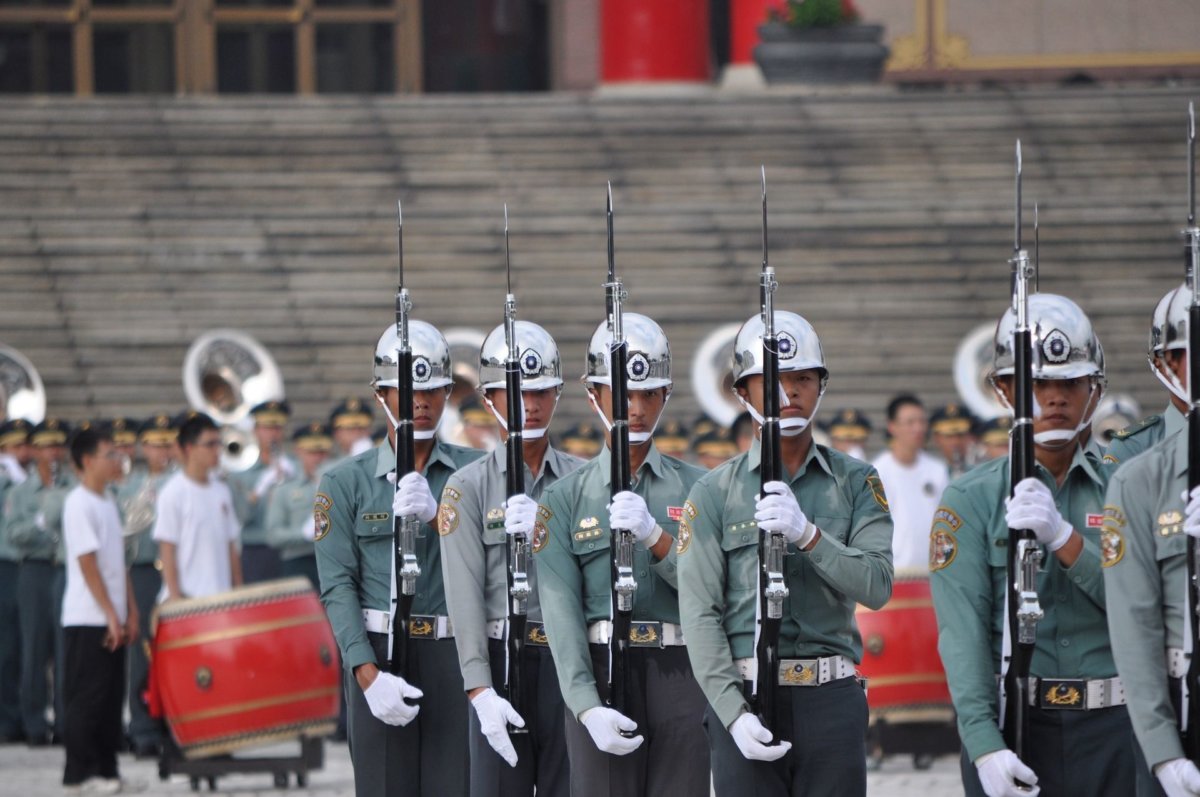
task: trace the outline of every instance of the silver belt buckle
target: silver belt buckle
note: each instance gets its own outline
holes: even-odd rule
[[[780,661],[779,682],[780,686],[816,686],[820,684],[820,659],[788,659]]]
[[[638,622],[631,623],[629,634],[629,640],[631,647],[642,647],[659,648],[663,647],[662,634],[662,623],[657,621],[646,621]]]
[[[1083,679],[1069,679],[1039,678],[1037,686],[1037,704],[1040,708],[1055,710],[1088,710],[1088,682]]]

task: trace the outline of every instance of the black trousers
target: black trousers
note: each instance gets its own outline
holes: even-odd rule
[[[282,571],[282,565],[278,552],[267,544],[245,544],[242,549],[241,558],[243,573],[243,581],[246,585],[280,578]]]
[[[564,705],[550,648],[526,644],[521,668],[525,698],[522,705],[514,707],[525,720],[526,733],[511,734],[510,738],[518,756],[517,766],[511,767],[496,753],[482,733],[478,716],[473,709],[469,709],[471,770],[470,789],[471,797],[532,797],[536,790],[537,797],[568,797],[570,784],[568,756],[564,732]],[[505,697],[505,644],[503,640],[489,640],[489,654],[493,684],[500,695]]]
[[[17,582],[17,592],[21,645],[20,701],[22,720],[26,736],[31,740],[46,737],[50,730],[47,721],[47,710],[50,705],[50,672],[55,659],[54,651],[59,619],[54,616],[54,588],[55,566],[47,561],[26,560],[20,564]]]
[[[102,647],[107,628],[87,626],[65,627],[63,633],[65,647],[64,666],[65,671],[64,698],[65,705],[64,740],[66,758],[63,785],[77,784],[93,777],[109,779],[118,777],[117,754],[122,736],[122,715],[126,667],[125,648],[110,652]]]
[[[0,559],[0,736],[14,741],[24,733],[21,717],[20,700],[21,644],[18,605],[18,583],[19,563]]]
[[[140,637],[130,648],[128,655],[129,668],[128,701],[130,715],[129,736],[135,745],[151,745],[159,742],[161,722],[149,716],[142,698],[149,667],[145,645],[150,638],[150,620],[161,585],[161,576],[153,564],[134,564],[129,571],[135,600],[139,610],[140,626]]]
[[[1049,710],[1033,707],[1029,708],[1029,733],[1022,761],[1036,773],[1041,794],[1057,797],[1095,797],[1101,795],[1120,797],[1137,793],[1135,742],[1126,707],[1119,706],[1091,711]],[[975,765],[963,750],[961,768],[965,793],[971,797],[985,797]]]
[[[719,797],[750,795],[757,797],[785,797],[792,795],[843,797],[866,794],[865,742],[868,714],[865,692],[856,678],[850,677],[813,687],[780,687],[777,734],[792,743],[792,749],[779,760],[772,762],[751,761],[743,756],[727,729],[710,707],[706,708],[704,725],[711,746],[715,794]]]
[[[710,790],[709,752],[703,738],[701,724],[706,701],[694,677],[685,646],[663,648],[632,648],[628,660],[628,693],[631,704],[625,713],[638,724],[637,734],[646,737],[639,749],[622,757],[599,751],[585,727],[573,716],[565,717],[566,735],[571,771],[571,794],[622,797],[670,795],[674,797],[708,797]],[[603,699],[607,657],[606,645],[590,645],[592,667]]]

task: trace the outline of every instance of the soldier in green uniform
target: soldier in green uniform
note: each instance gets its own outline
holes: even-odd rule
[[[666,419],[656,430],[653,437],[655,446],[661,454],[675,458],[682,459],[689,454],[689,431],[678,419]]]
[[[284,436],[291,413],[289,403],[284,400],[270,400],[251,407],[250,414],[254,421],[254,434],[259,452],[258,460],[246,470],[230,473],[227,478],[242,527],[242,567],[244,583],[248,584],[278,578],[281,572],[280,556],[267,540],[266,515],[271,493],[280,483],[296,475],[296,465],[283,451]]]
[[[698,465],[707,470],[713,469],[739,453],[737,446],[730,430],[725,427],[719,427],[715,426],[692,438],[691,451]]]
[[[155,508],[158,492],[173,473],[173,448],[178,432],[169,415],[161,412],[141,424],[136,434],[144,467],[133,470],[117,490],[117,501],[122,514],[126,538],[126,560],[130,568],[130,579],[141,625],[140,640],[152,639],[150,621],[161,586],[161,575],[158,568],[158,547],[151,534],[155,518]],[[129,732],[131,750],[137,757],[153,757],[157,755],[160,743],[160,721],[150,717],[141,698],[149,667],[145,646],[139,643],[130,646],[128,703],[130,715]]]
[[[29,477],[15,452],[19,449],[27,448],[31,424],[22,419],[13,419],[0,424],[0,491],[0,744],[16,742],[25,739],[20,710],[20,653],[21,649],[18,613],[18,580],[20,553],[8,540],[4,525],[3,509],[7,493]]]
[[[651,438],[672,388],[669,344],[659,325],[642,314],[622,314],[628,349],[628,369],[631,490],[611,496],[611,451],[606,445],[592,461],[545,489],[537,511],[533,547],[537,557],[539,599],[567,713],[565,725],[573,794],[652,795],[708,795],[710,759],[699,733],[705,700],[692,674],[679,622],[676,563],[673,543],[687,492],[704,471],[659,453]],[[606,706],[612,585],[609,534],[611,528],[630,529],[636,538],[633,572],[637,583],[628,656],[628,717]],[[591,337],[584,380],[594,409],[606,425],[611,422],[610,333],[603,322]]]
[[[680,600],[689,656],[709,704],[704,719],[717,795],[866,794],[864,742],[867,723],[866,697],[854,671],[863,651],[854,616],[857,603],[878,609],[890,598],[893,573],[891,561],[892,525],[880,481],[871,465],[813,441],[813,419],[829,378],[819,340],[810,323],[792,312],[774,312],[779,343],[780,386],[787,399],[780,418],[782,468],[787,482],[770,482],[765,498],[760,496],[761,441],[756,437],[748,450],[713,470],[694,486],[685,505],[678,541]],[[781,659],[777,728],[766,729],[752,710],[750,698],[757,671],[756,654],[760,528],[783,533],[789,544],[785,577],[789,595],[784,602],[779,648]],[[737,395],[758,423],[762,421],[762,319],[757,315],[744,323],[735,339],[733,373]],[[780,741],[771,745],[773,730]]]
[[[948,468],[951,479],[961,476],[976,464],[973,455],[973,431],[975,424],[971,413],[961,405],[956,403],[949,403],[935,410],[930,418],[929,426],[931,439]]]
[[[374,447],[370,432],[373,421],[373,414],[369,405],[357,398],[351,397],[344,400],[334,407],[329,418],[329,424],[338,457],[355,456]]]
[[[345,670],[349,732],[357,795],[448,797],[467,794],[469,763],[467,741],[468,708],[446,605],[438,541],[431,525],[438,511],[436,499],[452,472],[481,456],[479,452],[443,443],[435,438],[452,383],[449,347],[441,332],[423,321],[409,321],[413,357],[414,413],[417,470],[402,477],[397,488],[388,477],[395,469],[394,443],[398,401],[397,362],[399,340],[394,326],[385,330],[375,349],[373,386],[391,422],[386,443],[335,465],[322,478],[314,503],[315,538],[322,599],[340,649]],[[404,679],[389,673],[390,635],[396,593],[393,515],[418,517],[425,524],[416,551],[421,571],[413,606],[408,657],[409,671]]]
[[[310,580],[315,589],[319,584],[314,545],[315,534],[313,504],[323,466],[333,448],[333,440],[329,427],[318,421],[302,426],[293,433],[292,444],[301,467],[296,476],[281,483],[272,491],[266,515],[267,542],[276,549],[282,564],[282,577],[304,576]]]
[[[1056,294],[1029,296],[1029,317],[1033,335],[1034,440],[1037,475],[1017,484],[1010,500],[1008,457],[982,464],[949,485],[935,514],[930,539],[931,586],[939,628],[939,648],[957,715],[963,748],[962,775],[967,794],[994,797],[1021,797],[1031,794],[1017,783],[1035,784],[1048,795],[1134,794],[1136,765],[1130,742],[1131,727],[1107,629],[1100,543],[1102,511],[1108,471],[1102,466],[1100,449],[1090,437],[1090,421],[1106,385],[1103,350],[1088,317],[1074,302]],[[1009,642],[1006,617],[1008,528],[1031,530],[1047,551],[1036,584],[1042,610],[1030,670],[1029,728],[1022,759],[1007,747],[1000,729],[997,682]],[[1001,318],[995,337],[994,383],[1008,405],[1012,405],[1014,362],[1012,339],[1015,316],[1011,309]]]
[[[1117,431],[1104,454],[1103,461],[1110,466],[1119,466],[1185,427],[1188,397],[1177,374],[1183,370],[1186,352],[1186,333],[1176,329],[1168,332],[1168,308],[1177,292],[1187,293],[1186,286],[1168,292],[1158,303],[1153,314],[1149,339],[1148,359],[1152,372],[1168,391],[1169,399],[1167,407],[1161,414],[1151,415],[1127,428]]]
[[[980,462],[986,461],[1000,457],[1007,456],[1012,426],[1012,416],[1002,415],[984,422],[979,425],[978,435],[980,447]]]
[[[584,421],[575,425],[562,434],[559,441],[559,447],[566,453],[585,459],[590,459],[596,456],[604,444],[604,437],[594,423]]]
[[[533,535],[538,499],[547,487],[582,465],[582,460],[552,448],[547,433],[562,389],[561,360],[555,340],[537,323],[516,321],[517,344],[521,359],[525,419],[523,443],[527,495],[508,497],[506,485],[507,462],[504,444],[451,476],[442,494],[439,527],[447,597],[464,683],[473,710],[470,727],[472,797],[523,795],[567,795],[569,790],[568,763],[564,735],[564,706],[537,599],[536,565],[531,561],[527,572],[531,588],[522,664],[525,703],[516,708],[503,696],[507,673],[506,626],[509,613],[507,544],[509,534]],[[507,428],[506,360],[508,353],[503,324],[490,333],[481,347],[479,376],[484,404],[495,414],[503,437]],[[526,732],[509,736],[507,722],[522,726]]]
[[[21,713],[27,742],[32,746],[47,744],[52,738],[46,719],[50,691],[47,679],[47,665],[55,660],[55,642],[60,621],[55,609],[61,605],[63,558],[61,521],[63,502],[74,481],[66,465],[66,442],[70,427],[58,418],[48,418],[34,427],[30,436],[36,466],[26,481],[7,492],[5,510],[5,531],[8,542],[22,555],[17,579],[19,619],[21,632]]]

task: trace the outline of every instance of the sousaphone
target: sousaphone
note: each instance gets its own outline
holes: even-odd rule
[[[40,375],[29,359],[15,349],[0,343],[0,421],[20,418],[35,424],[45,419],[46,409],[46,394]]]
[[[996,323],[986,323],[975,327],[960,343],[955,354],[953,374],[956,389],[962,401],[978,419],[989,420],[1009,413],[996,395],[989,381],[989,376],[993,369]]]
[[[721,426],[729,427],[743,410],[734,397],[731,367],[735,337],[742,324],[735,322],[720,326],[706,336],[700,343],[692,361],[691,374],[691,385],[695,399],[705,413]]]

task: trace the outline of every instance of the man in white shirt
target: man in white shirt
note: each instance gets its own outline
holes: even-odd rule
[[[183,598],[194,598],[225,591],[242,584],[241,563],[238,546],[240,527],[235,514],[232,494],[225,482],[212,476],[219,463],[222,442],[219,428],[208,415],[198,414],[183,423],[177,436],[182,459],[182,469],[168,480],[158,495],[153,539],[159,543],[163,582],[158,602]]]
[[[928,432],[928,421],[925,408],[918,398],[911,394],[901,394],[892,399],[887,408],[888,450],[879,455],[872,463],[882,480],[894,526],[893,543],[893,560],[896,576],[926,574],[928,569],[929,530],[942,493],[949,480],[947,465],[923,450]]]
[[[107,487],[122,475],[122,456],[106,433],[89,428],[77,432],[70,445],[71,457],[81,481],[67,496],[62,514],[67,574],[62,610],[64,649],[64,744],[66,756],[63,783],[68,792],[109,793],[132,790],[129,783],[120,780],[117,768],[117,748],[123,736],[122,725],[125,679],[125,646],[137,639],[139,618],[125,566],[122,521],[115,501]]]

